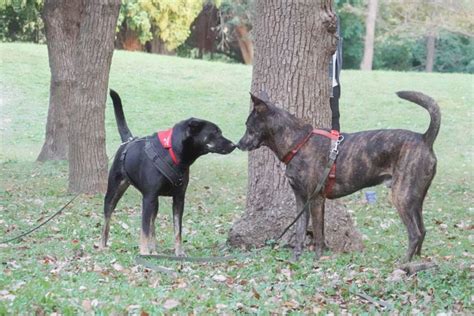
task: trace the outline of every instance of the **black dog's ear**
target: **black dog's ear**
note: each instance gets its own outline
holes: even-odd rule
[[[199,133],[205,125],[203,121],[193,118],[191,118],[188,122],[188,132],[190,135],[194,135]]]
[[[268,111],[269,108],[266,102],[263,100],[250,93],[252,102],[253,102],[253,109],[258,113],[263,113],[267,111]]]

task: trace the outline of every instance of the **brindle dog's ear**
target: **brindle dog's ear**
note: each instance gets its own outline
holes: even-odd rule
[[[263,100],[250,93],[252,102],[253,102],[254,110],[258,113],[263,113],[267,112],[269,108],[266,102]]]
[[[205,123],[200,120],[193,118],[191,118],[188,122],[188,131],[187,131],[190,135],[194,135],[199,133],[202,129],[204,127]]]

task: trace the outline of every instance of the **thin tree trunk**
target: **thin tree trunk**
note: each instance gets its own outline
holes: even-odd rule
[[[238,42],[242,55],[245,64],[252,64],[253,62],[253,43],[251,37],[250,39],[250,34],[247,27],[244,25],[239,25],[235,27],[235,28],[237,35]]]
[[[73,62],[72,64],[75,44],[79,33],[79,28],[83,6],[83,1],[74,1],[46,0],[42,14],[43,20],[45,24],[49,62],[51,74],[50,86],[49,107],[46,126],[45,141],[37,160],[39,161],[54,160],[63,160],[68,158],[68,107],[70,103],[71,89],[74,81]]]
[[[74,87],[71,109],[69,136],[69,191],[76,192],[96,193],[105,191],[107,179],[107,159],[105,149],[105,128],[104,123],[107,88],[110,68],[114,45],[115,29],[121,0],[87,0],[85,7],[84,19],[81,24],[74,64],[77,83]]]
[[[363,70],[370,71],[372,69],[374,50],[375,28],[377,12],[378,0],[368,0],[368,10],[366,18],[366,30],[364,46],[364,52],[363,57],[360,68]]]
[[[436,48],[435,43],[436,45],[436,36],[434,32],[430,31],[427,35],[426,40],[426,64],[425,68],[426,72],[432,72],[434,64]]]
[[[329,61],[336,48],[336,17],[332,9],[332,1],[328,0],[285,1],[281,0],[266,1],[258,0],[255,4],[255,12],[252,32],[255,40],[255,58],[251,91],[255,93],[266,91],[273,102],[317,127],[330,127],[331,119],[329,102],[331,85],[329,80],[328,67]],[[249,153],[247,202],[245,214],[234,223],[229,234],[230,245],[247,247],[254,246],[262,246],[266,240],[275,238],[296,216],[295,198],[284,174],[284,165],[278,161],[273,153],[265,147]],[[291,244],[295,232],[291,231],[285,236],[285,241]],[[338,229],[337,233],[344,239],[345,233]],[[326,237],[332,238],[333,226]],[[331,214],[333,207],[329,206],[327,214]],[[351,245],[350,241],[344,241],[344,244]],[[338,216],[325,216],[330,219]],[[353,236],[349,234],[347,239]],[[328,243],[334,247],[334,243]]]

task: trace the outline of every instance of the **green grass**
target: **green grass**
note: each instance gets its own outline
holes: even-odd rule
[[[365,237],[366,250],[362,253],[331,254],[315,264],[309,251],[294,265],[288,261],[290,254],[286,249],[264,249],[254,253],[254,257],[224,263],[194,264],[161,263],[180,272],[177,279],[135,265],[140,221],[140,196],[133,188],[127,192],[113,217],[110,251],[100,253],[93,247],[99,238],[102,221],[102,196],[83,196],[49,225],[20,242],[0,246],[0,314],[62,313],[138,314],[142,311],[149,313],[246,314],[341,312],[346,309],[353,313],[376,313],[381,310],[360,298],[356,293],[365,293],[377,300],[387,301],[402,313],[414,312],[433,313],[444,311],[473,313],[473,186],[473,131],[474,79],[473,75],[343,71],[343,95],[341,102],[343,131],[383,128],[406,128],[421,132],[427,128],[429,117],[423,109],[397,98],[393,92],[404,89],[420,90],[438,100],[442,111],[442,129],[434,147],[439,161],[437,174],[425,203],[424,217],[428,232],[425,240],[423,260],[437,261],[440,269],[424,271],[413,277],[396,283],[387,280],[406,248],[406,232],[394,209],[388,202],[386,188],[376,188],[378,203],[367,206],[360,192],[343,199]],[[35,163],[35,159],[42,145],[48,105],[49,81],[46,47],[26,44],[0,44],[0,78],[1,92],[0,115],[0,238],[15,235],[27,229],[59,208],[71,197],[67,192],[67,164],[63,162]],[[236,141],[243,134],[245,118],[248,111],[251,67],[162,56],[115,51],[109,85],[121,94],[130,128],[137,135],[145,135],[191,116],[209,119],[219,124],[226,136]],[[245,205],[247,155],[237,151],[228,156],[209,155],[199,160],[192,168],[184,219],[185,250],[191,256],[218,255],[229,252],[223,248],[231,223],[242,215]],[[160,249],[168,253],[173,248],[170,200],[162,197],[157,230]],[[109,99],[106,114],[107,152],[111,157],[120,142]],[[175,301],[178,305],[169,311],[166,307]],[[217,276],[225,276],[227,281],[221,282]]]

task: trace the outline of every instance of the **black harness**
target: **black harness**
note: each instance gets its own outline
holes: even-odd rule
[[[125,161],[128,149],[131,144],[135,142],[141,141],[145,141],[145,145],[144,150],[147,157],[152,162],[155,167],[165,178],[171,182],[174,187],[178,187],[183,184],[184,172],[181,168],[169,162],[167,158],[169,155],[168,151],[160,144],[155,144],[150,137],[140,138],[141,139],[135,138],[131,139],[124,144],[125,147],[122,152],[120,158],[121,163],[122,173],[130,183],[133,183],[126,171],[125,166]]]
[[[177,166],[170,162],[167,158],[170,155],[167,149],[162,146],[161,143],[157,144],[147,137],[144,150],[147,156],[158,170],[164,176],[174,185],[172,186],[178,187],[183,184],[183,180],[184,172]]]

